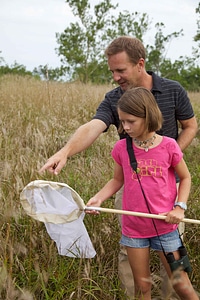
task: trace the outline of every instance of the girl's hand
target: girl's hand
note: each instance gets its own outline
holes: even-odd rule
[[[171,211],[164,213],[159,214],[161,215],[165,215],[166,217],[165,222],[173,224],[179,224],[182,220],[184,217],[184,210],[181,208],[177,206],[172,210]]]
[[[86,205],[87,206],[98,207],[100,207],[101,203],[101,201],[96,199],[95,196],[91,198]],[[99,215],[100,213],[99,211],[95,210],[87,210],[87,207],[85,209],[85,213],[90,214]]]

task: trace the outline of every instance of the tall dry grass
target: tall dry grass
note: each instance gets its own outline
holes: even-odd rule
[[[39,175],[38,171],[48,157],[62,147],[77,127],[91,119],[98,105],[103,98],[106,91],[110,90],[111,86],[102,86],[84,85],[80,83],[64,83],[42,82],[28,78],[6,76],[0,78],[0,120],[1,124],[0,139],[1,146],[0,155],[0,176],[1,180],[0,191],[1,200],[0,209],[0,300],[12,300],[16,299],[35,300],[101,299],[126,299],[117,276],[117,263],[119,232],[117,220],[115,215],[101,214],[96,217],[86,216],[84,221],[97,253],[95,259],[72,259],[58,255],[56,247],[47,234],[43,224],[32,219],[25,214],[20,204],[19,196],[22,189],[31,181],[37,179],[54,180],[67,183],[75,189],[86,202],[112,176],[113,168],[113,163],[110,152],[117,138],[117,134],[114,127],[104,134],[87,150],[69,159],[67,165],[56,178],[49,174]],[[200,179],[199,174],[200,164],[199,147],[199,136],[185,152],[185,157],[192,175],[193,185],[186,217],[200,219],[199,196]],[[188,248],[193,270],[190,276],[195,288],[200,292],[200,256],[199,252],[200,240],[200,225],[186,225],[185,242]],[[160,281],[158,276],[159,262],[153,255],[152,262],[152,271],[155,279],[154,294],[158,294]],[[197,117],[200,119],[199,94],[190,94]],[[105,204],[112,207],[113,203],[112,199]]]

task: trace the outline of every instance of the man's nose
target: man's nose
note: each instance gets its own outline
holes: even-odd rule
[[[121,79],[121,76],[118,74],[120,73],[114,72],[113,73],[113,79],[116,83],[117,82]]]

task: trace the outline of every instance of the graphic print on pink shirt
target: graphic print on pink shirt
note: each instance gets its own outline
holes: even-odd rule
[[[145,159],[141,159],[136,163],[138,163],[137,168],[139,173],[140,179],[140,181],[142,177],[150,176],[155,177],[162,177],[162,166],[160,166],[158,161],[154,159],[150,159],[144,160]],[[132,179],[134,180],[138,180],[135,172],[133,172]],[[128,161],[129,165],[130,165],[129,159]]]

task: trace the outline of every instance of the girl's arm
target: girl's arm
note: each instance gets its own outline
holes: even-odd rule
[[[178,175],[180,179],[180,182],[178,190],[177,202],[182,202],[186,203],[189,197],[189,195],[191,187],[191,176],[187,166],[183,158],[175,168],[175,170]]]
[[[103,202],[109,198],[119,190],[122,186],[124,182],[123,170],[121,166],[115,162],[114,169],[114,174],[113,178],[109,181],[107,183],[97,194],[90,199],[86,205],[87,206],[97,206],[97,207],[101,206],[102,202]],[[86,213],[98,214],[98,212],[96,211],[90,211],[86,209]]]
[[[178,195],[176,201],[176,202],[180,202],[187,203],[188,198],[189,196],[191,185],[191,178],[190,173],[184,160],[183,158],[175,167],[175,170],[178,175],[180,179],[180,183],[178,189]],[[166,222],[173,223],[179,223],[184,217],[184,209],[183,209],[177,205],[174,209],[167,214],[167,218],[165,220]]]

